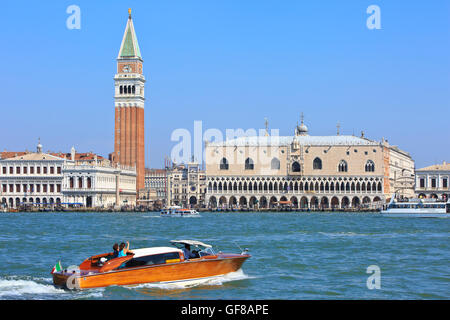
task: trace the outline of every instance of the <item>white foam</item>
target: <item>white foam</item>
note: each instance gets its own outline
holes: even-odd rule
[[[62,289],[58,289],[52,285],[39,283],[32,280],[0,279],[0,297],[8,297],[6,296],[16,297],[34,295],[60,294],[66,292]]]
[[[219,286],[225,284],[223,283],[234,281],[253,278],[244,273],[242,269],[239,269],[238,271],[219,276],[198,279],[178,281],[174,282],[150,283],[143,284],[132,286],[124,286],[130,289],[149,288],[153,288],[167,290],[186,289],[190,288],[204,285],[209,286]]]
[[[102,288],[85,291],[70,291],[55,287],[52,283],[52,278],[45,278],[21,279],[16,276],[12,276],[5,279],[0,277],[0,299],[5,299],[9,298],[16,299],[45,299],[57,295],[58,297],[71,299],[80,297],[85,298],[93,297],[94,298],[101,298],[103,294],[104,289]]]

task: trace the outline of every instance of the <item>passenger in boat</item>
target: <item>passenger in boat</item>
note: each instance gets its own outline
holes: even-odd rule
[[[120,245],[119,250],[118,257],[122,257],[127,256],[128,253],[132,253],[130,249],[129,251],[129,247],[130,245],[128,241],[127,240],[126,249],[125,247],[125,243],[122,242]]]
[[[119,246],[116,242],[113,246],[113,258],[117,258],[119,254]]]
[[[130,244],[129,243],[127,240],[126,249],[125,247],[125,243],[122,242],[119,247],[118,257],[123,257],[127,256],[128,253],[132,253],[129,249]],[[126,267],[126,263],[124,263],[117,268],[120,269],[121,269]]]
[[[190,258],[194,258],[198,257],[192,252],[191,253],[190,246],[189,244],[185,244],[185,246],[182,251],[183,251],[183,252],[185,259],[185,260],[189,260]]]

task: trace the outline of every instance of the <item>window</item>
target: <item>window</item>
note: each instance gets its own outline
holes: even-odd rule
[[[422,178],[420,180],[420,188],[425,188],[425,180],[426,179]]]
[[[222,158],[222,160],[220,162],[220,170],[227,170],[229,169],[229,165],[227,160],[226,158]]]
[[[368,172],[374,172],[375,170],[375,165],[373,161],[372,160],[368,160],[366,163],[365,167],[365,171]]]
[[[313,162],[313,169],[317,170],[321,170],[322,168],[322,160],[319,158],[315,158]]]
[[[280,160],[277,158],[273,158],[271,162],[271,169],[274,170],[279,170],[280,168]]]
[[[163,264],[173,262],[179,262],[180,260],[180,256],[179,252],[169,252],[171,253],[166,253],[147,256],[135,258],[132,259],[126,263],[126,268],[137,267],[149,265]]]
[[[47,193],[47,184],[43,184],[42,187],[43,185],[43,192],[46,193]]]
[[[50,174],[54,174],[54,167],[52,167],[54,166],[50,167]]]
[[[2,167],[2,173],[5,175],[7,171],[7,168],[6,167]]]
[[[61,167],[57,167],[57,174],[61,174]]]
[[[37,174],[40,174],[41,172],[41,167],[38,166],[36,169],[37,170]]]
[[[49,185],[50,193],[54,193],[54,184],[51,184]]]
[[[444,188],[448,188],[448,179],[446,178],[443,179],[442,187]]]
[[[47,174],[47,167],[43,167],[43,174]]]
[[[292,171],[295,172],[299,172],[301,171],[301,167],[299,163],[296,160],[292,165]]]
[[[12,174],[13,174],[13,167],[10,167],[9,173]]]
[[[252,159],[251,158],[247,158],[245,162],[245,170],[253,170],[254,168],[254,163]]]
[[[20,171],[21,173],[20,167],[16,167],[16,174],[20,174]]]
[[[34,166],[30,167],[30,174],[34,174],[34,167],[32,167]]]
[[[338,171],[341,172],[348,172],[348,166],[346,161],[345,160],[341,160],[338,166]]]
[[[2,187],[2,192],[5,193],[7,192],[7,184],[3,184]]]
[[[25,174],[29,173],[27,172],[28,170],[27,169],[29,168],[25,167],[23,169],[23,173]]]
[[[436,188],[436,178],[432,178],[431,181],[431,186],[432,188]]]

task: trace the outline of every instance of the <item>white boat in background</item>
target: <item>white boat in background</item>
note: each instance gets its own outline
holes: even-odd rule
[[[160,215],[160,216],[175,217],[200,217],[200,214],[194,209],[185,209],[179,206],[171,206],[161,210]]]
[[[410,199],[407,201],[400,201],[396,200],[394,195],[389,203],[385,209],[381,211],[382,216],[397,217],[410,217],[433,218],[450,217],[450,200],[446,202],[440,201],[436,199]]]

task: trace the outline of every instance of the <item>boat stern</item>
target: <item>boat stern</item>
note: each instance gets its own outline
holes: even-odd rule
[[[65,274],[62,272],[55,272],[52,274],[53,278],[53,284],[58,287],[62,287],[67,288],[67,281],[69,277],[69,275]]]

